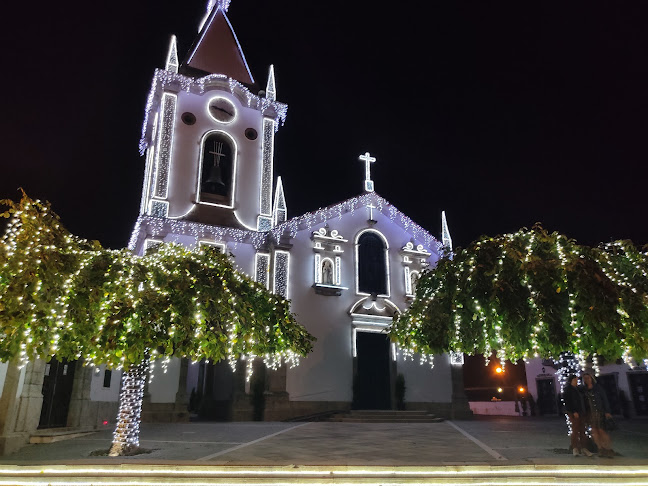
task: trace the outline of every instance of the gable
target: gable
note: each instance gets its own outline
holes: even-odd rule
[[[306,231],[312,232],[328,224],[332,230],[337,230],[345,238],[352,240],[359,231],[370,226],[368,222],[371,210],[374,219],[378,221],[374,227],[385,235],[390,245],[403,245],[412,240],[415,246],[422,245],[429,252],[439,257],[442,245],[434,236],[411,219],[382,197],[372,192],[293,218],[272,229],[271,233],[275,241],[279,241],[283,234],[294,238],[299,232]],[[369,209],[369,205],[374,207]]]

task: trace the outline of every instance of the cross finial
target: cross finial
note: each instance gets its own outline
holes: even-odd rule
[[[371,179],[370,170],[370,164],[376,162],[376,158],[371,156],[369,152],[367,152],[364,154],[359,156],[359,160],[365,161],[365,171],[364,190],[367,192],[374,192],[374,183]]]

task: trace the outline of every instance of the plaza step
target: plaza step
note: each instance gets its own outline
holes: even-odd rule
[[[645,466],[595,464],[579,465],[516,465],[502,466],[480,465],[416,466],[229,466],[209,465],[118,463],[114,464],[26,465],[5,465],[0,472],[1,484],[30,485],[59,484],[105,486],[118,484],[141,485],[190,485],[195,486],[252,484],[257,486],[298,485],[333,485],[337,484],[365,486],[390,485],[503,485],[621,484],[626,485],[648,484],[648,477]]]
[[[335,414],[327,420],[333,422],[368,423],[433,423],[443,421],[443,419],[424,410],[409,410],[405,411],[397,410],[352,410],[348,412]]]
[[[76,438],[92,434],[99,430],[91,427],[62,427],[58,428],[39,429],[30,436],[29,444],[39,444],[52,443]]]

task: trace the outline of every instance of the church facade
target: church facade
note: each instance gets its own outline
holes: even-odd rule
[[[296,318],[317,339],[312,353],[296,368],[265,372],[265,419],[281,419],[348,407],[389,409],[396,406],[396,377],[405,383],[405,401],[409,406],[433,410],[448,416],[453,412],[453,375],[449,356],[435,357],[434,366],[418,364],[424,358],[409,356],[388,340],[387,331],[392,319],[404,311],[412,300],[418,274],[435,263],[451,242],[444,216],[443,244],[375,192],[370,167],[377,161],[368,153],[360,155],[358,164],[364,164],[365,176],[357,196],[304,215],[289,218],[282,180],[273,170],[274,138],[286,116],[287,106],[279,101],[272,65],[262,91],[255,82],[227,16],[227,2],[209,4],[208,13],[185,62],[180,64],[175,38],[171,41],[165,69],[156,72],[148,101],[140,148],[147,161],[139,216],[129,246],[138,255],[160,242],[173,242],[197,249],[210,244],[231,256],[237,268],[265,285],[269,290],[290,299]],[[186,375],[184,390],[210,399],[221,412],[218,416],[239,419],[249,418],[250,386],[241,374],[231,372],[226,364],[191,363],[184,372],[178,359],[169,364],[168,371],[149,386],[152,401],[175,401],[174,388],[184,388],[177,380]]]

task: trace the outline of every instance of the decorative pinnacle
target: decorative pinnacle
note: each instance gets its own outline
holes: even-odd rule
[[[445,211],[442,211],[442,245],[447,251],[452,252],[452,239],[448,227]]]
[[[179,63],[178,60],[177,47],[177,43],[176,36],[172,34],[166,61],[165,70],[176,73],[178,72]]]
[[[266,89],[266,98],[272,101],[276,101],[276,87],[274,70],[274,66],[270,65],[269,73],[268,78]]]

